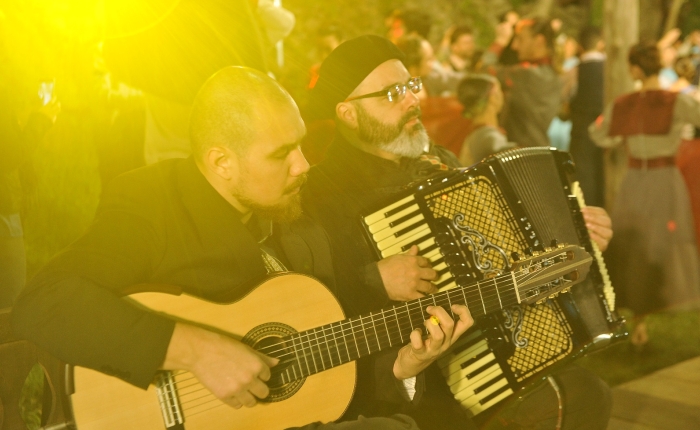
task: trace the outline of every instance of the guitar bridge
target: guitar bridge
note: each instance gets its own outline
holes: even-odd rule
[[[158,372],[156,377],[155,384],[157,394],[160,408],[162,414],[166,429],[171,430],[184,430],[184,419],[174,378],[172,372],[168,371]]]

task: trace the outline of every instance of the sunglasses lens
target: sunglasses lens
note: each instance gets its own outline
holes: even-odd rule
[[[422,87],[422,82],[420,78],[414,78],[416,79],[411,79],[408,84],[409,87],[413,93],[417,93],[421,91]]]

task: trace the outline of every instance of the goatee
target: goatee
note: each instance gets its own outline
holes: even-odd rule
[[[371,116],[361,105],[357,104],[358,122],[358,136],[361,140],[390,153],[404,157],[412,158],[416,158],[428,150],[429,142],[429,138],[423,125],[419,121],[409,129],[405,128],[406,124],[413,119],[420,119],[420,109],[415,109],[406,113],[395,126],[386,124]]]

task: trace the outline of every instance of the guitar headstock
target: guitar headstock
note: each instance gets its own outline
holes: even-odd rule
[[[533,252],[531,256],[515,261],[512,268],[512,273],[520,304],[530,304],[544,301],[570,289],[574,285],[583,281],[586,277],[593,259],[584,248],[576,245],[561,244],[541,252]]]

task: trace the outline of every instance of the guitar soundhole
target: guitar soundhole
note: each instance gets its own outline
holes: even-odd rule
[[[284,337],[297,333],[295,329],[285,324],[272,322],[264,324],[254,328],[241,340],[256,350],[267,355],[280,359],[279,364],[272,368],[271,379],[267,382],[270,389],[270,396],[260,401],[269,403],[283,401],[295,394],[302,386],[306,378],[300,378],[293,366],[296,362],[292,346],[284,342]]]

